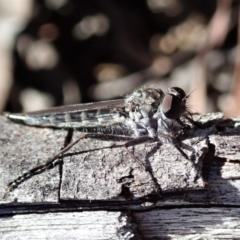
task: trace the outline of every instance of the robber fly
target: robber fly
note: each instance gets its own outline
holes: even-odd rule
[[[128,141],[125,144],[125,149],[139,164],[145,166],[129,151],[128,147],[150,140],[155,140],[161,143],[173,143],[185,130],[190,128],[189,122],[194,124],[189,110],[186,104],[188,98],[190,94],[187,95],[181,88],[177,87],[169,88],[166,94],[160,89],[148,87],[136,90],[130,93],[123,99],[65,106],[39,111],[19,114],[5,113],[6,117],[11,120],[34,126],[60,128],[73,129],[83,132],[83,135],[73,142],[66,146],[54,156],[49,159],[44,165],[37,166],[14,180],[8,184],[9,191],[15,188],[21,183],[32,176],[38,174],[59,164],[62,160],[61,156],[69,150],[82,139],[87,138],[94,138],[109,139],[110,136],[119,137],[128,137]]]

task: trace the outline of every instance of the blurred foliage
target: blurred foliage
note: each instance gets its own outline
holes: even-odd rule
[[[220,3],[224,6],[224,0],[193,0],[92,0],[85,1],[74,0],[35,0],[31,19],[23,30],[16,38],[14,49],[14,83],[10,92],[6,110],[15,112],[22,111],[22,103],[26,107],[23,94],[26,89],[33,88],[50,96],[54,105],[69,104],[79,102],[89,102],[109,98],[117,98],[127,89],[136,88],[140,86],[153,83],[163,88],[176,83],[173,78],[177,79],[177,85],[185,87],[190,91],[202,84],[206,92],[197,100],[206,101],[211,98],[208,110],[215,111],[221,109],[218,102],[221,94],[229,92],[233,79],[233,75],[236,53],[237,33],[238,1],[229,1],[231,21],[227,28],[227,33],[221,44],[211,44],[203,58],[207,65],[204,80],[195,84],[185,83],[182,79],[186,78],[186,65],[195,59],[208,43],[210,25]],[[38,94],[30,94],[29,102]],[[214,29],[223,27],[219,21],[220,26],[214,25]]]

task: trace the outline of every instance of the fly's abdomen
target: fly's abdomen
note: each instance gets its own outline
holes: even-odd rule
[[[92,127],[99,126],[105,126],[109,125],[123,122],[125,118],[121,116],[119,112],[114,112],[107,109],[97,109],[99,110],[79,111],[70,112],[46,113],[42,112],[41,114],[34,113],[18,114],[5,114],[10,120],[18,122],[22,122],[27,125],[47,127],[66,128]]]

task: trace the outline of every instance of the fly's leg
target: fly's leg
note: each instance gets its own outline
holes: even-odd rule
[[[151,166],[147,167],[128,149],[128,147],[143,143],[147,141],[153,140],[153,138],[145,136],[143,136],[136,139],[134,139],[125,143],[125,148],[127,152],[139,165],[142,169],[146,171],[150,174],[154,184],[154,188],[156,193],[159,194],[161,194],[161,188],[158,183],[157,180],[154,175],[152,170]],[[159,143],[158,146],[159,148]]]
[[[70,144],[71,140],[72,140],[73,134],[74,129],[70,128],[69,130],[68,128],[68,132],[66,138],[65,136],[64,146],[61,150]]]
[[[179,142],[174,141],[173,144],[175,147],[186,160],[190,160],[187,155],[181,148],[181,143]]]
[[[65,138],[63,148],[62,146],[61,150],[68,146],[71,142],[73,137],[73,133],[74,129],[73,128],[69,128],[67,132],[67,136]],[[63,164],[63,154],[57,159],[59,159],[59,163],[58,161],[59,167],[59,172],[60,176],[59,189],[58,193],[59,197],[58,195],[59,199],[60,199],[60,188],[62,184],[62,180]],[[55,167],[56,166],[52,166],[51,168]]]
[[[52,168],[61,162],[62,160],[61,156],[69,150],[75,145],[82,139],[86,138],[87,135],[83,135],[73,142],[69,144],[65,147],[59,152],[47,161],[45,164],[39,165],[33,168],[27,172],[23,174],[8,184],[8,188],[10,192],[11,191],[17,187],[23,182],[35,175],[39,174],[47,170]],[[65,140],[65,144],[67,144],[67,137]]]
[[[152,140],[152,138],[147,136],[144,136],[137,138],[129,141],[125,143],[125,149],[128,154],[138,163],[141,168],[145,170],[145,165],[131,152],[128,148],[128,147],[140,144],[150,140]]]
[[[71,142],[73,135],[73,133],[74,129],[68,129],[67,134],[65,138],[63,147],[60,149],[62,150],[68,146]],[[54,168],[56,165],[62,163],[63,159],[63,155],[58,158],[59,161],[54,163],[54,164],[51,165],[53,166],[49,166],[48,169]],[[61,168],[60,169],[61,171]],[[61,173],[60,174],[61,176]]]
[[[176,120],[177,122],[182,128],[184,130],[190,129],[190,126],[184,123],[179,119]]]
[[[112,135],[102,134],[92,133],[86,134],[81,136],[71,143],[69,143],[69,140],[71,136],[72,132],[70,131],[67,136],[64,144],[68,146],[65,147],[59,152],[48,160],[45,164],[39,165],[33,168],[27,172],[23,174],[8,184],[8,190],[11,191],[16,188],[23,182],[35,175],[39,174],[45,171],[54,167],[62,161],[62,155],[68,151],[81,140],[83,139],[90,138],[98,139],[111,140],[116,140],[120,141],[132,139],[133,138],[125,137],[121,137]]]
[[[194,127],[202,129],[204,128],[202,125],[193,120],[193,118],[188,116],[185,116],[185,117]]]

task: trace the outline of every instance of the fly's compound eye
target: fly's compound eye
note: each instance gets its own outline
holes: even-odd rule
[[[176,88],[171,88],[168,93],[164,98],[162,104],[162,109],[165,116],[170,119],[176,119],[180,118],[181,114],[186,111],[186,104],[185,106],[186,100],[186,95],[184,91],[182,89],[175,87]]]
[[[168,89],[168,94],[171,95],[177,96],[182,102],[186,97],[187,99],[185,91],[182,89],[178,87],[173,87]]]

